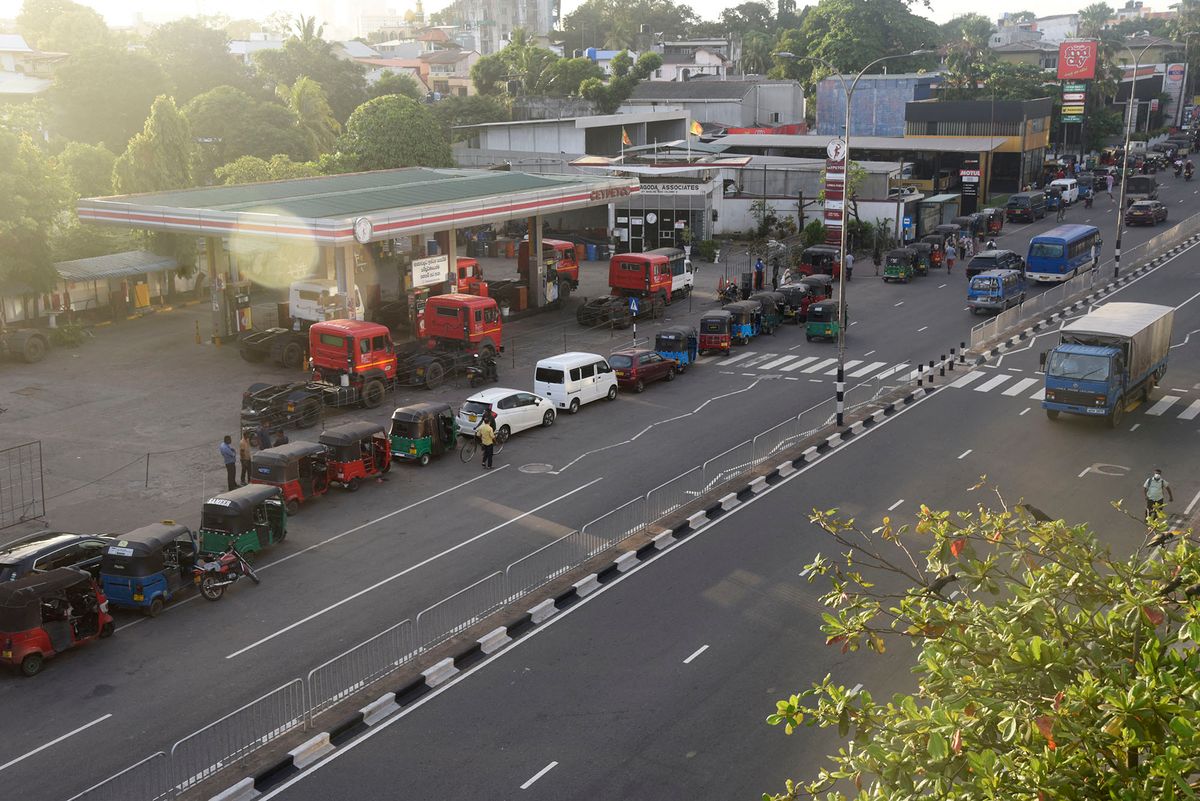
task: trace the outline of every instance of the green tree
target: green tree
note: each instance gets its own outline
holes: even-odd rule
[[[564,18],[562,27],[567,52],[588,47],[640,50],[639,29],[644,24],[654,33],[662,32],[666,37],[685,36],[699,20],[690,6],[665,0],[586,0]]]
[[[471,96],[449,96],[428,107],[438,121],[446,135],[452,141],[469,138],[469,133],[461,132],[456,134],[452,129],[456,126],[473,125],[494,122],[508,121],[511,117],[510,111],[507,105],[498,99],[481,95]]]
[[[162,68],[175,101],[184,105],[193,98],[217,86],[250,87],[248,74],[243,64],[228,51],[229,38],[225,31],[209,27],[198,18],[183,18],[166,23],[156,28],[146,40],[147,51]]]
[[[744,35],[742,41],[741,66],[744,73],[750,74],[765,75],[770,69],[772,65],[773,47],[773,39],[765,33],[755,31]]]
[[[741,3],[735,6],[723,9],[720,15],[720,26],[725,32],[739,34],[744,36],[750,33],[765,33],[773,29],[776,21],[770,6],[764,3],[751,1]]]
[[[309,157],[314,158],[333,149],[341,127],[334,114],[320,85],[306,77],[299,80],[286,91],[280,90],[297,123],[298,131],[306,143]]]
[[[335,54],[332,44],[321,38],[322,30],[312,17],[295,19],[292,36],[285,41],[281,49],[259,51],[254,56],[259,72],[276,85],[292,86],[302,77],[307,77],[318,83],[325,92],[336,119],[341,122],[347,119],[351,112],[367,98],[367,90],[364,65],[341,58]]]
[[[49,242],[51,255],[54,262],[68,261],[127,251],[142,248],[145,243],[146,235],[127,229],[81,223],[71,214],[70,222],[53,227]]]
[[[154,101],[142,132],[131,138],[125,151],[115,162],[113,174],[114,188],[121,194],[152,192],[192,187],[191,167],[193,143],[188,122],[170,97],[162,95]]]
[[[1081,38],[1099,38],[1108,20],[1116,16],[1113,8],[1104,2],[1095,2],[1079,10],[1079,18],[1078,33]]]
[[[272,157],[269,161],[253,156],[243,156],[216,169],[215,174],[220,183],[230,185],[319,176],[321,172],[314,162],[294,162],[286,156],[280,154]]]
[[[97,46],[78,50],[57,71],[48,98],[56,112],[57,120],[55,132],[70,140],[104,145],[113,152],[123,150],[130,137],[139,131],[155,98],[167,91],[166,80],[157,64],[148,56],[117,47]]]
[[[945,44],[946,85],[950,91],[945,93],[946,99],[976,99],[981,95],[980,86],[995,59],[989,44],[990,38],[995,29],[990,19],[974,13],[956,17],[941,28]]]
[[[853,692],[828,677],[778,703],[768,722],[792,731],[801,726],[835,729],[844,743],[812,780],[789,786],[779,799],[822,794],[829,799],[944,799],[951,801],[997,798],[1094,800],[1188,798],[1200,766],[1200,551],[1186,538],[1170,544],[1152,559],[1140,548],[1128,556],[1113,555],[1085,525],[1070,525],[1023,506],[1010,507],[1001,500],[999,507],[954,513],[921,508],[913,531],[885,519],[869,533],[822,511],[812,518],[837,544],[839,559],[815,558],[808,579],[830,580],[830,592],[823,597],[826,643],[847,653],[866,648],[880,654],[893,643],[908,642],[916,652],[916,690],[879,700],[868,691]],[[925,558],[909,549],[922,542]]]
[[[48,242],[53,223],[64,209],[69,197],[69,192],[47,158],[29,137],[0,130],[0,164],[6,165],[0,171],[0,285],[26,286],[36,291],[47,291],[53,286],[57,278]]]
[[[110,33],[101,15],[90,7],[66,0],[25,0],[17,20],[17,28],[30,46],[41,50],[73,52],[83,43],[94,45],[109,43]]]
[[[308,133],[300,128],[298,119],[293,110],[273,101],[258,101],[239,89],[222,85],[196,97],[184,107],[183,112],[196,143],[195,156],[196,177],[204,181],[212,174],[214,169],[245,155],[251,155],[266,159],[280,153],[298,159],[316,158],[319,153]]]
[[[604,71],[594,62],[590,58],[561,58],[555,61],[547,70],[548,74],[543,89],[544,94],[554,97],[568,97],[577,95],[583,82],[589,79],[596,78],[603,79]]]
[[[418,101],[423,100],[426,92],[416,78],[407,73],[388,72],[384,74],[373,84],[368,89],[368,99],[393,94],[406,96]]]
[[[396,94],[369,100],[353,112],[339,141],[339,150],[354,170],[376,170],[412,166],[445,167],[454,166],[449,141],[428,108],[408,98]]]
[[[111,195],[113,191],[113,170],[116,158],[112,152],[101,146],[71,141],[53,161],[57,172],[62,176],[73,195],[77,197],[93,197]]]
[[[580,95],[594,102],[601,113],[608,114],[614,113],[625,99],[629,97],[638,83],[647,78],[662,65],[662,56],[654,52],[644,52],[634,63],[627,50],[616,55],[611,62],[612,73],[607,83],[595,78],[584,81],[580,86]]]
[[[43,140],[52,111],[44,97],[37,97],[30,100],[10,103],[0,103],[0,128],[21,135],[27,135],[35,141]]]

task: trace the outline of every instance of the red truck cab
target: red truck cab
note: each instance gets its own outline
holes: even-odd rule
[[[475,295],[453,293],[429,297],[422,313],[422,336],[428,339],[431,347],[453,344],[463,348],[493,355],[501,351],[502,323],[497,303],[493,298]]]
[[[471,257],[458,257],[456,265],[456,282],[455,291],[464,294],[487,296],[488,292],[487,285],[484,281],[481,267],[476,259]]]
[[[570,284],[572,289],[577,289],[579,281],[579,266],[574,243],[551,239],[542,239],[542,253],[548,267],[553,267],[557,272],[560,281],[565,281]],[[518,260],[518,270],[522,280],[527,282],[529,274],[529,254],[530,246],[528,238],[519,243]]]
[[[613,295],[622,296],[652,297],[657,296],[661,297],[664,303],[669,302],[672,291],[672,268],[669,260],[665,255],[652,253],[624,253],[611,257],[609,283]]]
[[[342,384],[341,376],[348,376],[348,385],[352,386],[367,378],[395,379],[397,370],[395,350],[389,329],[385,325],[355,320],[335,320],[314,323],[309,330],[309,350],[315,379],[333,384]]]

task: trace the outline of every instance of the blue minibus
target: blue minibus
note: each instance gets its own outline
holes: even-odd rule
[[[1098,266],[1102,241],[1097,227],[1089,225],[1067,224],[1058,226],[1043,234],[1034,237],[1030,242],[1026,264],[1026,278],[1032,281],[1045,282],[1062,282],[1074,277],[1079,271]]]

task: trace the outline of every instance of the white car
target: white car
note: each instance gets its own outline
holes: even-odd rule
[[[547,427],[553,425],[556,418],[556,412],[553,404],[545,398],[530,392],[507,388],[491,388],[475,394],[466,399],[457,416],[459,429],[462,434],[469,435],[478,427],[485,412],[490,411],[496,416],[495,427],[497,434],[503,438],[526,429],[539,426]]]

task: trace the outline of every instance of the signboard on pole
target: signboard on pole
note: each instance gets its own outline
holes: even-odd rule
[[[841,246],[841,230],[844,219],[844,201],[847,176],[846,143],[840,139],[834,139],[827,144],[824,209],[825,241],[828,245]]]
[[[981,176],[979,161],[975,160],[964,160],[960,169],[961,197],[960,209],[963,215],[974,213],[977,209]]]
[[[449,255],[440,255],[421,259],[413,260],[412,266],[413,288],[446,282],[449,268]]]
[[[1058,80],[1089,80],[1094,79],[1097,59],[1097,42],[1093,40],[1084,41],[1069,41],[1060,43],[1058,61]]]

